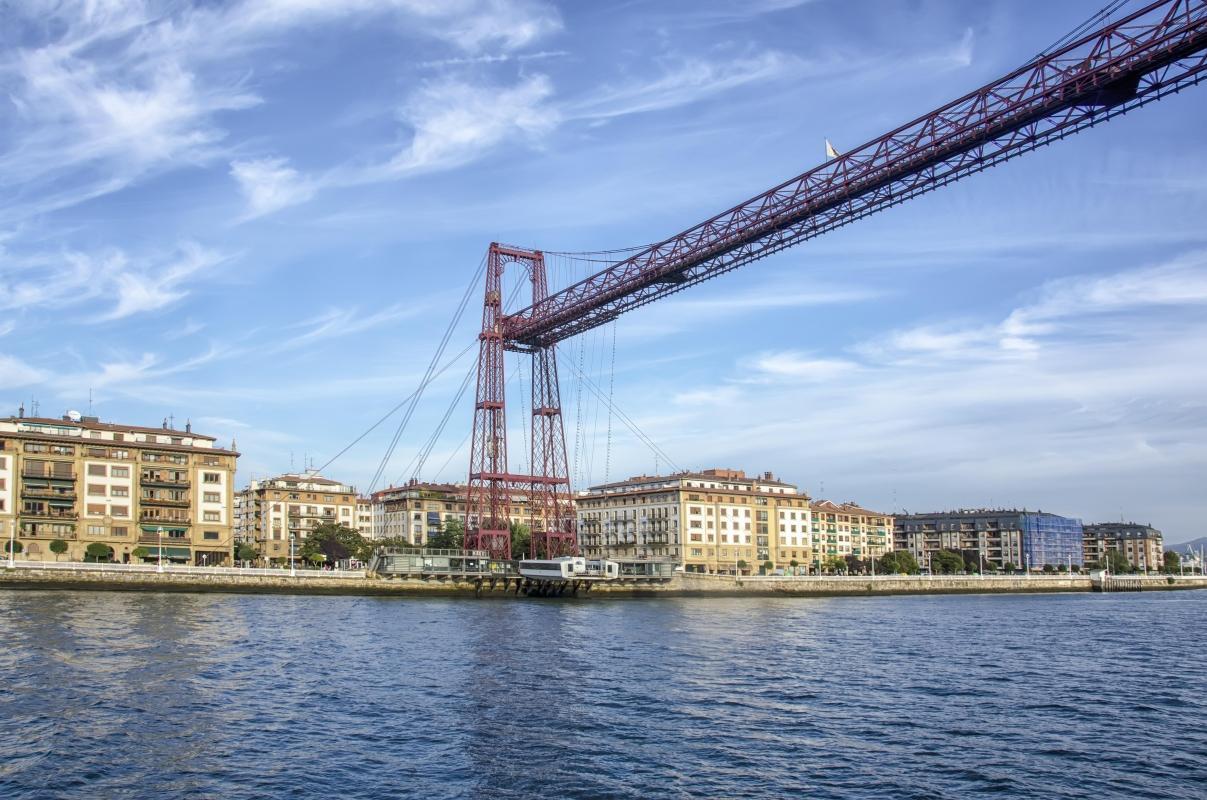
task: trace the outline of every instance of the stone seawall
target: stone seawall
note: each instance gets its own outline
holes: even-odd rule
[[[72,571],[30,568],[0,569],[0,589],[68,589],[102,591],[149,591],[266,594],[412,596],[511,597],[514,593],[465,580],[437,579],[327,578],[300,574],[296,576],[226,575],[108,572],[97,570]],[[579,597],[752,596],[783,596],[822,597],[921,594],[1038,593],[1092,591],[1089,576],[1033,577],[1010,576],[964,577],[743,577],[679,574],[669,581],[661,583],[616,582],[595,584]],[[1207,579],[1200,577],[1176,577],[1171,584],[1165,576],[1131,577],[1138,581],[1142,591],[1207,588]]]

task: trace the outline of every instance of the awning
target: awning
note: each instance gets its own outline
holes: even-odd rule
[[[162,553],[164,558],[181,558],[186,559],[190,558],[190,550],[187,548],[163,546]],[[147,558],[158,558],[161,550],[158,546],[140,545],[149,551]]]
[[[181,527],[174,527],[162,526],[163,536],[169,536],[174,534],[183,536],[188,534],[188,529]],[[154,526],[142,525],[141,528],[144,533],[158,535],[160,526]]]

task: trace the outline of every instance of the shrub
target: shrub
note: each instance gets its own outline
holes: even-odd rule
[[[19,541],[13,540],[4,542],[4,549],[5,553],[20,554],[24,549],[23,544]]]
[[[98,542],[93,542],[88,545],[85,551],[85,560],[93,562],[108,561],[112,559],[113,552],[112,548],[105,544]]]
[[[132,551],[131,555],[141,560],[148,558],[151,552],[149,549],[143,546],[138,546]]]
[[[65,540],[59,539],[50,541],[49,548],[56,556],[56,561],[59,556],[67,552],[69,548],[68,544]]]

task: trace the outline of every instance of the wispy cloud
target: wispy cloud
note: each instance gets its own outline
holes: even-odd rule
[[[45,380],[47,375],[43,370],[36,368],[13,356],[0,354],[0,385],[8,387],[16,387],[39,384]]]
[[[245,161],[235,161],[231,163],[230,174],[234,177],[247,201],[248,207],[246,218],[251,218],[274,212],[283,208],[308,201],[313,197],[317,189],[316,180],[302,175],[283,158],[265,158]]]

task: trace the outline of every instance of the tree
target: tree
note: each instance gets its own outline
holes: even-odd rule
[[[740,559],[736,562],[736,566],[739,571],[745,571],[748,567],[748,563],[744,560]]]
[[[836,555],[828,555],[822,565],[823,570],[834,573],[839,573],[847,568],[847,562],[843,557]]]
[[[428,539],[427,546],[433,548],[455,550],[462,550],[464,541],[464,525],[459,519],[445,520],[441,530]]]
[[[1180,571],[1181,561],[1180,555],[1175,551],[1170,550],[1164,552],[1164,561],[1163,565],[1166,572],[1171,574]]]
[[[23,544],[19,541],[12,540],[4,543],[4,549],[6,553],[20,554],[24,549]]]
[[[150,554],[150,550],[143,546],[137,546],[131,553],[131,555],[141,560],[147,559]]]
[[[1131,565],[1125,555],[1115,550],[1108,550],[1106,557],[1106,567],[1112,574],[1122,574],[1131,571]]]
[[[948,550],[940,550],[931,557],[931,569],[938,574],[955,574],[963,570],[965,565],[963,557],[958,553]]]
[[[1003,567],[1004,571],[1008,573],[1012,573],[1016,570],[1016,566],[1014,562],[1006,561]]]
[[[325,560],[332,563],[353,557],[366,561],[371,556],[372,546],[359,532],[340,524],[332,523],[322,523],[311,530],[302,542],[297,554],[301,559],[314,562],[312,556],[319,554],[323,555]]]
[[[528,553],[531,543],[531,530],[527,525],[513,520],[509,524],[509,528],[511,540],[511,548],[513,558],[522,558]]]
[[[69,548],[68,544],[65,540],[59,539],[50,541],[49,548],[56,556],[56,562],[59,556],[67,552]]]
[[[113,552],[112,548],[105,544],[100,542],[93,542],[86,547],[85,554],[85,561],[95,562],[108,561],[112,559]]]
[[[890,551],[878,561],[877,568],[883,574],[900,574],[905,575],[916,574],[921,570],[916,558],[909,550]]]
[[[309,562],[316,567],[322,564],[327,560],[327,556],[320,552],[312,552],[306,557]]]
[[[766,560],[763,564],[763,571],[765,574],[771,572],[774,567],[774,563],[770,560]]]
[[[1043,566],[1042,571],[1047,574],[1055,573],[1055,567],[1049,563],[1045,563]]]
[[[236,553],[236,559],[240,561],[254,561],[259,558],[259,552],[253,545],[247,542],[242,542],[237,546]]]

